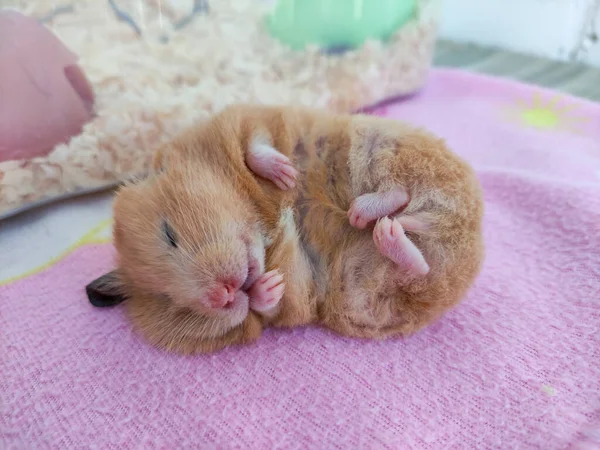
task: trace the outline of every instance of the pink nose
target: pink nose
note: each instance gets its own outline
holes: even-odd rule
[[[227,284],[218,287],[211,291],[208,297],[211,307],[218,309],[225,308],[233,303],[236,290],[235,290],[233,286]]]

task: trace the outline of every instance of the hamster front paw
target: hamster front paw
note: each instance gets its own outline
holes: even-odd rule
[[[256,280],[256,282],[249,288],[248,293],[250,305],[251,309],[258,312],[264,312],[273,309],[279,302],[283,296],[285,288],[285,284],[283,281],[283,275],[280,274],[278,270],[273,270],[264,274]]]
[[[269,145],[260,143],[255,143],[250,146],[246,159],[249,168],[257,175],[271,181],[283,190],[293,189],[296,185],[296,180],[298,173],[289,158],[278,151]]]
[[[376,220],[394,213],[404,206],[409,202],[409,196],[406,190],[402,186],[390,191],[364,194],[356,198],[353,202],[348,212],[348,217],[351,225],[356,228],[361,229],[366,228],[368,224]]]

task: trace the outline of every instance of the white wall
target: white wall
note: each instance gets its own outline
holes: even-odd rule
[[[443,0],[442,37],[461,42],[469,42],[502,47],[507,49],[565,60],[573,57],[600,65],[600,43],[596,43],[590,50],[588,55],[577,51],[589,31],[591,23],[590,14],[595,13],[599,16],[596,24],[600,28],[600,11],[593,9],[596,5],[600,4],[600,0]]]
[[[595,35],[596,42],[592,43],[590,41],[590,48],[583,57],[582,60],[596,66],[600,67],[600,0],[596,6],[596,10],[593,19],[591,19],[591,30]]]

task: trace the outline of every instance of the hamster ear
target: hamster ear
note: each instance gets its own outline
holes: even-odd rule
[[[86,294],[91,304],[96,307],[107,307],[116,305],[126,300],[122,287],[123,287],[117,271],[115,270],[103,275],[90,283],[86,287]]]

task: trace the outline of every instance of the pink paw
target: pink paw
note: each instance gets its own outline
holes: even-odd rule
[[[417,276],[424,276],[429,272],[430,268],[420,251],[406,235],[402,226],[398,220],[385,217],[378,221],[374,229],[373,234],[374,241],[376,246],[381,253],[400,267]]]
[[[280,189],[285,190],[293,188],[296,186],[297,171],[293,166],[289,158],[270,146],[265,144],[253,144],[250,149],[247,156],[247,163],[249,167],[255,174],[271,181],[277,185]]]
[[[263,312],[274,308],[279,302],[284,294],[285,286],[283,281],[283,277],[277,269],[264,274],[249,288],[248,292],[250,304],[250,308],[259,312]]]
[[[348,214],[350,224],[354,227],[361,229],[366,228],[368,224],[382,217],[387,216],[397,211],[408,203],[410,197],[404,188],[397,188],[393,190],[385,192],[371,193],[364,194],[356,198],[351,205]]]
[[[380,217],[373,217],[377,208],[378,194],[364,194],[353,201],[348,212],[349,223],[356,228],[362,229],[366,228],[369,223]]]

